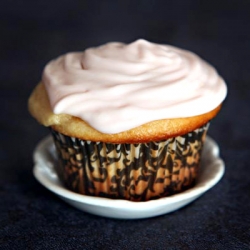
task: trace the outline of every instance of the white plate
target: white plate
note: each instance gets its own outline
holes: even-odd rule
[[[172,212],[188,204],[196,199],[216,184],[223,176],[225,168],[223,160],[219,156],[219,148],[215,141],[208,137],[205,142],[202,157],[202,161],[200,177],[194,187],[181,193],[173,195],[172,196],[144,202],[137,202],[122,200],[116,200],[105,198],[94,197],[78,194],[66,189],[59,180],[54,170],[54,164],[56,164],[57,160],[55,149],[52,138],[49,136],[42,140],[35,149],[34,156],[35,165],[33,171],[35,178],[45,187],[57,195],[66,202],[75,207],[86,212],[97,215],[106,217],[124,219],[136,219],[147,218],[161,215]]]

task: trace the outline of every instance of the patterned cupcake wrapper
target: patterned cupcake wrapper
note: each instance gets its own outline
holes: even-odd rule
[[[87,141],[63,135],[52,129],[51,130],[57,150],[59,161],[56,170],[61,180],[69,190],[86,195],[137,201],[143,201],[168,196],[186,190],[194,185],[198,174],[202,149],[209,123],[189,133],[162,141],[134,144],[119,144]]]

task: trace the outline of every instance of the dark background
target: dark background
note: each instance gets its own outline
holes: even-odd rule
[[[24,1],[2,0],[0,4],[0,101],[1,112],[0,129],[0,249],[7,249],[223,249],[250,249],[250,168],[249,164],[250,146],[250,80],[250,0],[214,0],[157,1],[150,0],[128,1],[40,0],[28,0]],[[32,153],[37,142],[48,134],[48,130],[39,125],[29,115],[27,109],[27,100],[30,93],[40,79],[44,65],[50,60],[66,52],[83,50],[90,46],[95,46],[111,41],[130,42],[138,38],[143,38],[153,42],[170,44],[193,51],[214,65],[227,82],[229,93],[221,112],[211,125],[209,133],[220,145],[221,153],[226,165],[226,172],[223,178],[216,186],[190,205],[176,212],[155,218],[131,221],[102,218],[81,212],[66,204],[39,184],[32,175],[33,162]]]

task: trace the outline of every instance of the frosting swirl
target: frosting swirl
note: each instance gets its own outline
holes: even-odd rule
[[[98,47],[88,49],[83,52],[68,53],[50,62],[45,68],[42,79],[47,91],[52,109],[55,114],[63,113],[78,117],[89,123],[93,127],[101,132],[113,134],[128,130],[154,120],[191,117],[209,112],[221,104],[225,97],[227,92],[226,84],[213,67],[191,52],[167,45],[154,44],[141,39],[127,45],[122,43],[114,42]]]

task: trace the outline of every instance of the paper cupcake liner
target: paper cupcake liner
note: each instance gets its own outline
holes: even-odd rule
[[[137,201],[143,201],[168,196],[186,190],[194,185],[198,174],[202,149],[209,123],[199,128],[189,133],[162,141],[133,144],[116,144],[112,143],[87,141],[63,135],[52,129],[51,130],[57,150],[59,160],[56,170],[61,180],[69,190],[86,195]]]

